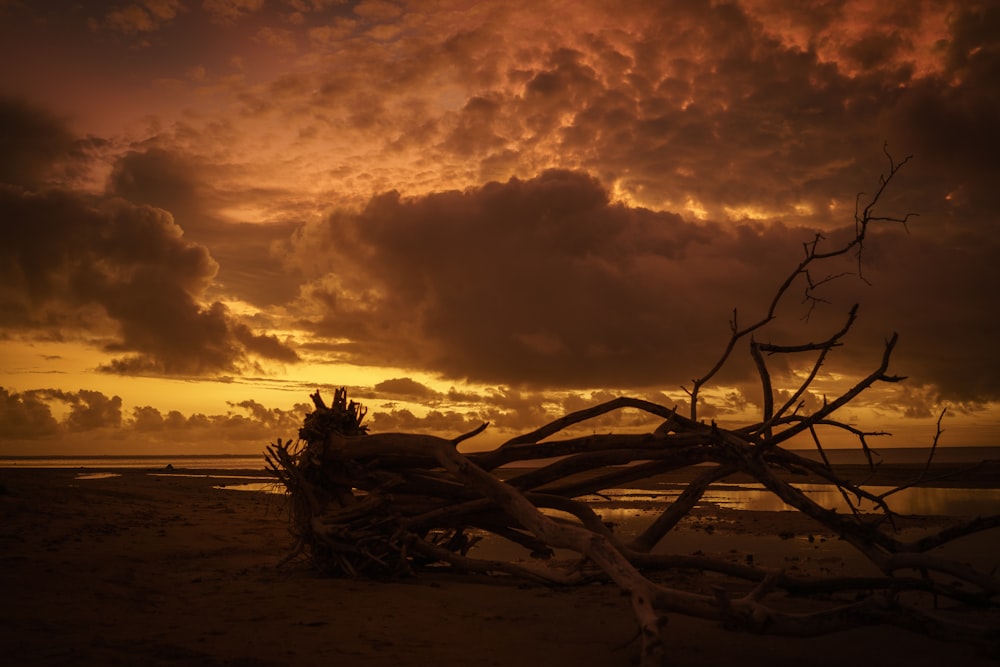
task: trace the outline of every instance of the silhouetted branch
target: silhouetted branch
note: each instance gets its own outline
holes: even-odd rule
[[[641,665],[662,665],[666,654],[661,629],[667,611],[716,620],[735,628],[791,636],[807,636],[871,624],[890,624],[948,640],[968,642],[998,650],[998,629],[959,623],[928,613],[919,600],[903,599],[903,594],[995,607],[1000,583],[993,575],[929,552],[956,539],[1000,526],[1000,517],[977,518],[907,543],[893,531],[892,494],[931,480],[943,412],[925,466],[914,479],[880,495],[843,477],[829,459],[818,429],[836,429],[855,436],[873,474],[879,466],[866,438],[886,433],[861,429],[838,418],[837,413],[878,383],[898,383],[905,378],[888,372],[898,335],[890,336],[874,369],[816,409],[806,410],[804,398],[833,350],[842,346],[858,315],[858,305],[851,308],[843,325],[820,342],[759,342],[793,284],[802,276],[809,313],[822,300],[816,290],[846,273],[813,280],[819,262],[855,251],[861,279],[861,252],[871,223],[906,223],[913,214],[895,218],[875,212],[887,188],[909,158],[896,162],[885,148],[890,166],[867,205],[857,196],[853,238],[827,251],[821,233],[803,245],[804,256],[778,286],[764,314],[742,326],[734,308],[725,349],[708,372],[692,381],[690,416],[643,399],[621,397],[569,414],[486,451],[464,454],[457,446],[482,432],[488,424],[452,438],[409,433],[368,433],[364,408],[338,389],[329,408],[318,392],[311,396],[316,409],[306,417],[297,442],[279,440],[267,448],[267,465],[292,496],[293,556],[306,555],[317,569],[334,575],[379,578],[411,575],[442,563],[457,571],[501,575],[547,585],[576,585],[595,580],[613,581],[629,595],[642,642]],[[883,577],[794,578],[782,572],[705,557],[655,552],[714,484],[736,475],[748,476],[824,530],[839,537],[881,570]],[[763,394],[761,420],[732,430],[697,420],[699,393],[729,361],[739,342],[747,338]],[[605,491],[683,469],[691,473],[678,498],[662,507],[638,536],[626,541],[602,520],[593,503]],[[561,433],[593,419],[624,408],[638,410],[663,420],[653,432],[570,436]],[[766,358],[779,354],[815,354],[810,371],[780,402]],[[664,568],[684,568],[727,576],[710,594],[654,581],[646,574]],[[803,475],[817,478],[837,488],[849,511],[841,512],[822,506],[790,480]],[[510,543],[545,565],[476,557],[486,537]],[[791,614],[781,610],[781,595],[825,595],[814,613]],[[797,436],[810,436],[821,460],[806,459],[782,446]],[[576,553],[575,562],[550,558],[557,548]],[[861,501],[871,502],[874,513],[861,512]],[[515,470],[503,466],[537,464]],[[848,603],[835,594],[854,596]]]
[[[944,408],[939,415],[936,424],[936,432],[933,438],[931,446],[928,451],[927,459],[924,467],[915,479],[900,485],[893,489],[881,495],[882,499],[901,491],[915,486],[925,481],[931,466],[941,436],[943,432],[941,425],[944,416],[948,408]]]

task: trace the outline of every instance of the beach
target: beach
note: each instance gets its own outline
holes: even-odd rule
[[[324,578],[299,559],[278,567],[292,546],[283,495],[221,488],[262,481],[260,471],[120,470],[103,477],[100,470],[0,468],[0,584],[4,593],[0,614],[0,643],[6,665],[179,665],[259,667],[281,665],[488,665],[525,667],[570,665],[623,666],[634,664],[639,650],[630,603],[614,585],[595,584],[569,589],[547,588],[496,577],[434,572],[395,582]],[[805,640],[728,631],[711,622],[670,614],[663,633],[671,665],[844,665],[853,662],[893,665],[996,664],[970,647],[938,641],[891,627],[868,627]],[[843,555],[835,540],[804,518],[787,512],[748,512],[707,507],[698,510],[678,528],[677,552],[729,553],[743,559],[746,545],[763,564],[806,573],[849,572],[857,565]],[[1000,549],[997,529],[956,545],[951,555],[997,560]],[[997,486],[996,471],[980,471],[950,484]],[[943,527],[947,518],[908,519],[908,529]],[[896,473],[905,480],[912,470]]]

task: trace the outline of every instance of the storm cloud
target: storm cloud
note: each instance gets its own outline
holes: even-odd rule
[[[1,335],[18,342],[69,341],[100,356],[99,369],[127,375],[226,376],[266,390],[344,373],[355,394],[373,402],[372,423],[383,429],[433,425],[454,432],[482,419],[512,430],[621,392],[682,405],[685,386],[712,367],[727,342],[733,316],[743,325],[765,314],[770,298],[814,238],[833,249],[854,233],[856,203],[867,204],[892,166],[913,155],[882,196],[877,215],[888,217],[872,227],[860,258],[851,253],[810,270],[822,301],[804,303],[802,275],[756,339],[785,344],[826,339],[858,302],[860,315],[844,344],[831,353],[806,400],[815,405],[879,364],[886,339],[899,332],[891,371],[909,377],[905,387],[878,387],[859,402],[867,414],[929,420],[945,406],[997,428],[1000,364],[991,333],[997,329],[999,135],[995,130],[1000,102],[1000,11],[994,2],[759,1],[559,2],[519,0],[504,3],[176,1],[117,3],[108,0],[50,12],[22,3],[1,8],[0,47],[8,61],[26,64],[0,73],[0,101]],[[742,342],[708,394],[702,415],[723,418],[756,410],[760,388]],[[809,361],[803,355],[768,359],[777,384],[792,387]],[[169,409],[125,403],[121,409],[153,433],[170,422]],[[43,431],[52,427],[25,393],[9,409]],[[22,387],[49,388],[49,377],[26,369]],[[39,361],[37,368],[61,373],[59,362]]]
[[[147,205],[137,205],[120,198],[55,188],[28,189],[17,184],[0,184],[0,218],[5,242],[0,250],[0,309],[7,327],[23,331],[48,331],[50,335],[73,337],[88,335],[103,339],[106,351],[123,355],[110,359],[104,369],[124,373],[198,374],[233,370],[247,362],[247,351],[264,358],[288,362],[297,360],[297,354],[271,335],[255,333],[230,314],[221,302],[205,303],[203,299],[219,268],[206,247],[187,240],[169,212]],[[3,134],[17,136],[22,128],[12,124],[3,128]]]
[[[342,347],[358,364],[372,361],[436,370],[448,377],[511,385],[557,386],[677,386],[706,371],[724,348],[734,307],[744,325],[765,314],[768,301],[802,256],[803,244],[815,238],[816,229],[742,223],[722,225],[687,221],[678,215],[615,204],[604,187],[592,177],[576,172],[548,171],[535,178],[411,198],[389,193],[373,198],[360,214],[334,214],[321,229],[303,235],[300,252],[323,256],[316,248],[324,248],[339,281],[318,279],[305,291],[311,308],[324,314],[313,323],[319,336],[353,340]],[[847,372],[861,373],[878,363],[883,342],[896,330],[904,336],[897,365],[954,398],[976,394],[998,395],[991,362],[974,374],[959,359],[973,352],[986,361],[993,357],[987,335],[995,316],[991,309],[967,307],[984,301],[998,274],[986,253],[943,247],[916,221],[911,235],[899,222],[874,225],[860,267],[853,253],[835,264],[813,268],[813,279],[850,272],[816,292],[823,299],[805,322],[804,278],[792,287],[778,321],[757,336],[774,336],[774,342],[820,340],[838,329],[852,303],[863,304],[851,352],[834,354]],[[842,229],[823,242],[826,249],[851,237]],[[731,379],[736,382],[753,376],[745,363]]]

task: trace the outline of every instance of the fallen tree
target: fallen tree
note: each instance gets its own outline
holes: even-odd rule
[[[486,452],[462,453],[459,444],[486,429],[486,425],[451,439],[411,433],[367,433],[364,408],[337,390],[329,406],[317,392],[297,440],[278,441],[268,446],[267,465],[288,490],[292,503],[291,528],[298,542],[290,557],[302,554],[326,574],[380,578],[401,576],[444,565],[462,571],[511,576],[547,585],[566,586],[607,579],[629,594],[642,641],[641,665],[662,665],[666,654],[661,627],[668,612],[716,620],[729,627],[778,635],[810,636],[868,624],[890,624],[946,640],[972,643],[994,653],[1000,649],[1000,628],[947,613],[950,607],[996,608],[1000,579],[934,553],[938,546],[967,535],[1000,526],[1000,516],[973,519],[914,541],[903,541],[896,531],[891,495],[926,480],[941,433],[941,417],[921,475],[880,495],[840,476],[825,454],[819,429],[839,429],[853,435],[873,471],[879,463],[867,441],[882,432],[865,432],[838,419],[836,413],[874,385],[904,380],[887,372],[897,336],[891,335],[872,371],[840,395],[807,413],[803,398],[830,352],[840,345],[857,317],[857,305],[848,310],[843,326],[819,343],[779,344],[758,342],[753,335],[766,327],[794,285],[803,284],[810,307],[818,302],[817,288],[834,277],[818,279],[811,273],[825,260],[856,252],[859,274],[866,235],[874,223],[906,224],[910,216],[890,217],[875,213],[883,193],[907,160],[897,163],[886,151],[890,168],[867,205],[856,204],[854,238],[829,250],[820,234],[804,245],[804,257],[779,286],[766,313],[748,325],[740,325],[734,311],[730,338],[717,363],[689,389],[689,412],[625,396],[565,416]],[[876,577],[794,577],[783,571],[701,555],[653,552],[693,509],[710,486],[736,474],[749,476],[787,504],[851,545],[882,572]],[[699,392],[730,359],[739,342],[747,342],[765,396],[760,420],[731,430],[698,420]],[[686,488],[637,535],[628,539],[614,532],[588,500],[603,491],[684,469],[692,469]],[[660,419],[659,427],[644,434],[565,435],[575,426],[622,408],[638,410]],[[766,358],[778,354],[813,354],[812,369],[798,387],[782,395],[772,386]],[[818,477],[839,490],[849,511],[839,512],[820,505],[794,484],[796,474]],[[722,577],[709,593],[659,582],[657,573],[678,569],[715,573]],[[484,536],[514,543],[538,559],[531,562],[479,557],[476,546]],[[795,436],[810,436],[820,456],[816,461],[782,447]],[[808,611],[789,611],[780,603],[786,594],[816,598]],[[514,474],[504,465],[539,462]],[[864,499],[879,510],[863,514],[857,506]],[[574,559],[552,559],[555,550],[570,550]]]

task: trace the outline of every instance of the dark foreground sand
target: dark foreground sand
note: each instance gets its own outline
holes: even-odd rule
[[[568,591],[525,586],[470,576],[429,575],[400,583],[324,579],[299,563],[275,568],[291,544],[280,496],[214,488],[220,481],[176,471],[162,476],[136,470],[105,479],[77,479],[78,470],[1,469],[0,476],[0,662],[7,665],[186,665],[205,666],[342,665],[545,666],[627,666],[634,663],[639,647],[630,641],[636,629],[628,602],[613,585],[595,585]],[[996,665],[966,646],[940,642],[891,628],[865,628],[813,639],[786,639],[725,631],[713,623],[672,615],[664,632],[672,665],[894,665]],[[758,562],[782,558],[786,566],[807,571],[851,569],[832,539],[783,513],[704,513],[683,526],[683,549],[694,545],[708,553],[725,552],[741,539],[758,553]],[[994,560],[1000,541],[993,535],[966,548]],[[770,543],[793,549],[782,557]],[[792,531],[797,538],[780,540],[777,533]]]

